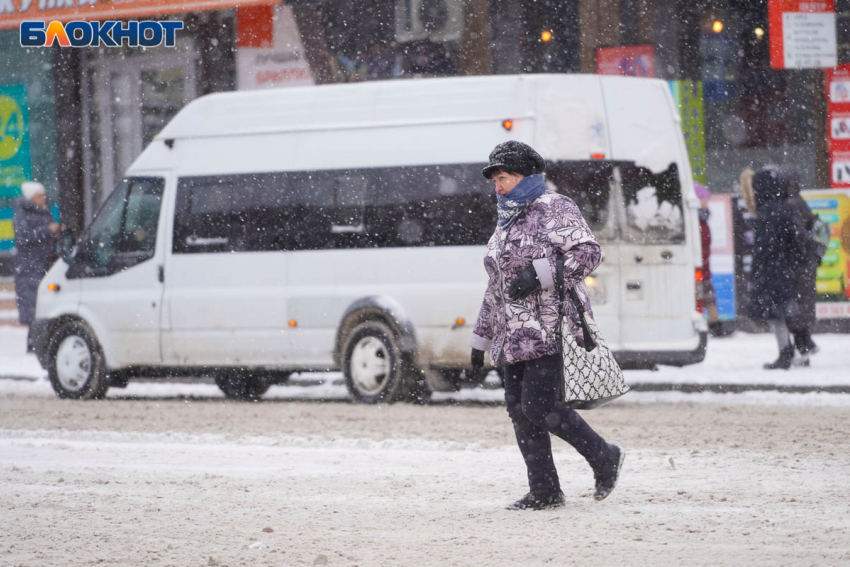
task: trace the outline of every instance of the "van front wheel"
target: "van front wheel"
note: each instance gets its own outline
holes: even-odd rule
[[[378,321],[367,321],[355,327],[349,335],[343,347],[342,367],[348,389],[355,401],[363,403],[390,403],[404,399],[406,393],[405,382],[406,378],[404,358],[393,332],[387,325]]]
[[[81,322],[73,321],[61,325],[51,337],[48,347],[48,377],[55,392],[60,398],[75,399],[99,399],[104,397],[109,386],[109,381],[100,347],[91,330]]]

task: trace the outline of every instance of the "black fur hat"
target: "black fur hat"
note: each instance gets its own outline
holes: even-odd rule
[[[489,165],[481,171],[485,178],[490,179],[493,172],[498,169],[510,173],[518,173],[524,176],[541,173],[545,170],[545,163],[543,159],[533,148],[522,142],[511,140],[502,143],[496,146],[489,156]]]

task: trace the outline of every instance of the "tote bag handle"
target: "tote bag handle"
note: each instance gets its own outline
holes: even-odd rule
[[[585,319],[585,310],[574,288],[570,287],[566,291],[571,301],[579,314],[579,319],[583,334],[584,347],[588,352],[593,350],[596,346]],[[556,291],[558,295],[559,307],[559,320],[563,328],[564,304],[564,257],[559,254],[556,261]],[[565,330],[561,328],[562,334]]]

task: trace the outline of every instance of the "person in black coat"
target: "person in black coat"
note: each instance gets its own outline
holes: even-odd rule
[[[13,225],[15,240],[16,254],[14,260],[14,277],[19,320],[21,324],[30,325],[35,317],[36,298],[38,285],[55,259],[60,225],[55,223],[48,208],[44,186],[40,183],[31,181],[22,183],[23,197],[15,201]]]
[[[795,268],[798,309],[797,314],[786,322],[794,338],[794,343],[801,356],[801,364],[808,365],[809,354],[815,353],[818,349],[811,336],[811,330],[815,323],[817,294],[816,289],[817,270],[821,259],[815,242],[810,236],[817,218],[800,194],[801,187],[797,171],[791,168],[781,168],[781,175],[788,194],[787,202],[793,215],[798,232],[806,236],[803,241],[804,253],[796,258]]]
[[[787,322],[799,316],[799,303],[797,299],[797,268],[804,253],[804,237],[795,221],[795,217],[787,203],[787,188],[778,167],[768,166],[757,172],[752,179],[757,213],[749,310],[749,316],[756,320],[768,322],[776,336],[780,351],[779,357],[774,363],[764,364],[767,369],[790,368],[794,353]]]

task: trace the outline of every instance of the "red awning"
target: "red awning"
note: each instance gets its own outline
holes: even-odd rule
[[[177,2],[172,0],[51,0],[42,3],[37,0],[8,0],[15,7],[14,12],[0,12],[0,30],[18,27],[21,22],[27,20],[41,21],[102,20],[113,20],[155,16],[168,14],[215,10],[238,7],[278,4],[281,0],[189,0]],[[57,5],[73,4],[73,7],[50,7]],[[38,7],[42,4],[46,5],[42,10]]]

